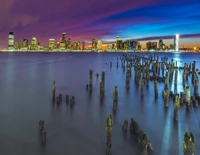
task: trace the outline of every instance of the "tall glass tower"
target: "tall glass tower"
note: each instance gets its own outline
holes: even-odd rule
[[[175,34],[174,37],[174,49],[175,51],[179,51],[179,34]]]

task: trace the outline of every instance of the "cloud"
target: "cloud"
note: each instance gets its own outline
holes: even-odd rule
[[[0,9],[0,39],[6,47],[7,41],[6,39],[9,31],[14,31],[16,40],[21,42],[23,38],[37,37],[42,44],[47,44],[49,38],[54,38],[58,41],[63,31],[67,32],[67,37],[71,37],[73,41],[80,40],[86,40],[90,41],[93,37],[98,38],[102,38],[106,41],[115,38],[118,34],[122,39],[131,38],[145,38],[151,36],[168,36],[174,33],[174,31],[181,30],[181,34],[190,33],[198,33],[197,25],[190,26],[186,24],[198,24],[198,18],[200,14],[198,10],[200,4],[198,0],[169,0],[165,1],[155,0],[106,0],[102,1],[96,0],[24,0],[0,0],[1,4]],[[187,25],[190,29],[186,33]]]

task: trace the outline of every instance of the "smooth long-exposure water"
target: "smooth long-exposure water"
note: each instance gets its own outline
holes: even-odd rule
[[[106,140],[106,132],[105,128],[107,116],[112,112],[112,93],[114,90],[114,86],[118,86],[119,92],[119,100],[116,114],[113,117],[114,125],[113,123],[112,149],[113,155],[138,155],[138,146],[128,132],[127,135],[123,135],[121,127],[126,118],[130,123],[131,116],[135,119],[151,141],[154,148],[153,154],[158,155],[183,155],[182,147],[184,135],[186,131],[190,131],[194,134],[196,147],[195,150],[197,155],[200,151],[200,107],[191,109],[187,114],[185,106],[181,107],[179,114],[179,119],[177,123],[173,123],[173,101],[170,99],[169,109],[165,111],[162,97],[163,83],[159,83],[159,97],[157,101],[154,100],[153,82],[150,83],[149,89],[145,89],[144,98],[140,98],[140,90],[134,86],[134,77],[132,75],[129,92],[127,92],[125,85],[125,74],[119,62],[119,68],[116,67],[117,57],[118,53],[0,53],[0,154],[5,155],[101,155],[105,154]],[[196,53],[155,53],[161,56],[167,56],[175,61],[178,61],[178,66],[183,66],[184,62],[189,62],[196,61],[197,68],[200,68],[200,54]],[[57,94],[62,93],[65,101],[65,95],[75,96],[76,103],[72,111],[64,101],[61,105],[52,105],[52,81],[55,80],[57,85],[56,90]],[[96,78],[96,73],[101,74],[102,69],[106,69],[105,96],[103,104],[100,103],[99,96],[99,84],[102,77]],[[45,129],[47,133],[47,142],[45,146],[41,144],[40,140],[38,122],[41,119],[45,121]],[[85,87],[89,80],[89,68],[93,69],[94,74],[93,81],[93,91],[91,96],[87,93]],[[177,89],[178,92],[183,91],[182,82],[182,71],[179,71],[179,81]],[[193,92],[191,79],[188,84]],[[110,69],[109,62],[113,61],[113,67]],[[174,90],[173,85],[170,90]]]

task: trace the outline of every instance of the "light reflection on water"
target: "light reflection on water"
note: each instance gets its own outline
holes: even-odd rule
[[[112,93],[116,84],[119,89],[119,101],[117,113],[114,117],[113,134],[113,154],[117,155],[138,153],[137,147],[130,138],[130,136],[124,137],[121,131],[121,126],[126,118],[129,122],[132,116],[149,137],[155,149],[155,155],[159,155],[164,151],[168,151],[172,154],[177,154],[181,151],[180,144],[185,131],[187,131],[187,124],[189,129],[195,135],[196,145],[196,152],[200,146],[199,131],[196,124],[195,117],[200,121],[200,110],[197,109],[186,116],[184,107],[180,109],[180,121],[176,130],[172,121],[173,115],[173,104],[171,100],[168,112],[163,109],[162,91],[159,91],[159,99],[155,102],[153,91],[153,82],[150,83],[150,89],[145,89],[146,95],[142,100],[140,97],[140,88],[137,89],[134,85],[134,80],[132,76],[128,94],[125,88],[125,75],[119,62],[119,68],[116,68],[116,57],[117,53],[29,53],[12,53],[8,54],[4,53],[0,53],[0,108],[0,120],[1,124],[0,136],[2,140],[0,140],[0,146],[3,146],[3,154],[26,154],[28,149],[38,155],[43,154],[39,141],[38,132],[38,120],[44,119],[47,132],[48,143],[45,149],[45,153],[49,155],[60,154],[72,154],[91,154],[100,155],[104,154],[105,140],[105,121],[109,113],[112,113]],[[54,79],[57,83],[57,93],[63,93],[63,97],[67,94],[76,96],[76,104],[72,112],[65,103],[59,106],[51,104],[51,84]],[[180,65],[196,60],[196,66],[200,69],[200,55],[192,53],[167,53],[170,61],[173,58]],[[99,84],[101,77],[97,79],[95,75],[96,73],[100,74],[102,69],[106,69],[106,84],[105,101],[101,105],[99,101]],[[93,92],[91,98],[85,90],[85,86],[88,81],[88,71],[90,67],[94,70],[93,84]],[[178,92],[182,91],[182,71],[179,70],[177,90]],[[164,85],[159,83],[159,90],[163,90]],[[109,62],[113,62],[113,67],[109,68]],[[160,56],[166,56],[166,53],[159,53]],[[170,87],[174,90],[174,84]],[[185,118],[189,117],[187,122]]]

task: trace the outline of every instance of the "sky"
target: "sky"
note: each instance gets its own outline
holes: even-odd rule
[[[0,0],[0,48],[7,48],[8,40],[8,34],[11,30],[15,35],[15,41],[21,42],[25,38],[31,39],[32,37],[36,37],[39,42],[43,45],[48,45],[48,39],[53,38],[59,41],[62,32],[66,32],[66,37],[72,39],[72,41],[81,41],[85,40],[89,44],[93,38],[101,38],[104,44],[115,42],[117,35],[123,40],[140,40],[143,46],[147,41],[164,39],[164,43],[168,44],[173,43],[173,35],[179,33],[181,38],[180,43],[180,47],[189,47],[200,46],[200,0],[100,0],[22,0]]]

